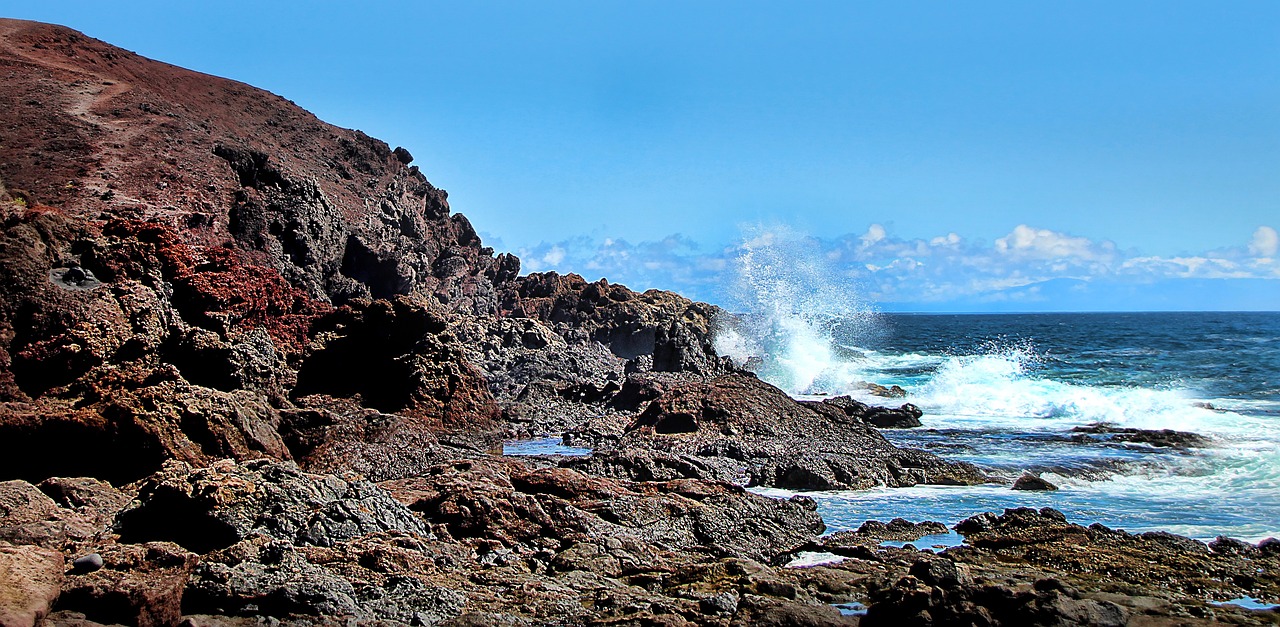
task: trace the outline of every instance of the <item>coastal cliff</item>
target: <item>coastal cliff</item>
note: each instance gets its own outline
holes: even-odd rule
[[[674,294],[549,273],[521,275],[519,258],[484,246],[472,225],[420,171],[407,150],[323,122],[285,99],[246,85],[152,61],[59,26],[0,19],[0,140],[0,574],[0,624],[333,624],[842,624],[860,620],[840,610],[870,604],[865,622],[968,620],[997,624],[1120,624],[1134,616],[1270,620],[1204,601],[1277,592],[1277,547],[1223,541],[1211,551],[1192,541],[1073,526],[1046,511],[973,519],[974,546],[940,555],[875,545],[834,546],[811,498],[761,497],[741,485],[810,489],[981,483],[981,469],[890,444],[860,410],[839,402],[800,403],[717,355],[712,345],[719,310]],[[590,458],[512,458],[493,453],[504,438],[562,433],[598,449]],[[801,550],[830,550],[851,558],[840,564],[799,570],[782,567]],[[1064,560],[1077,544],[1108,548],[1094,562]],[[1133,565],[1161,563],[1165,580]]]

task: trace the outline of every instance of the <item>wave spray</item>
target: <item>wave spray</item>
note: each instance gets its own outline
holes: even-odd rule
[[[839,270],[823,253],[817,240],[784,227],[756,228],[747,233],[736,261],[736,274],[728,299],[738,316],[723,323],[714,341],[718,352],[757,373],[762,378],[794,395],[844,393],[861,381],[861,353],[856,347],[840,344],[835,338],[861,337],[876,330],[878,316],[858,295],[855,279]]]

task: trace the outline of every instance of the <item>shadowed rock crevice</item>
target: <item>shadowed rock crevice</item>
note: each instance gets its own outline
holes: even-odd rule
[[[236,531],[230,524],[213,517],[204,505],[180,492],[168,489],[161,489],[147,495],[144,505],[122,512],[117,521],[121,543],[141,543],[153,541],[166,541],[175,543],[195,553],[201,554],[229,547],[240,539]]]

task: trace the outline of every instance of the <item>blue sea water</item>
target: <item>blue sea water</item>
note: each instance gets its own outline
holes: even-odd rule
[[[1003,485],[967,487],[923,487],[815,494],[828,525],[834,529],[855,528],[866,520],[898,517],[954,523],[976,513],[1017,506],[1056,507],[1081,524],[1095,522],[1132,531],[1164,530],[1200,538],[1228,535],[1253,540],[1280,535],[1280,313],[1124,313],[972,315],[830,314],[788,308],[755,314],[743,324],[723,330],[717,344],[721,352],[752,362],[761,377],[804,399],[845,393],[875,404],[914,403],[926,412],[920,429],[883,431],[895,444],[928,450],[949,459],[971,461],[994,475],[1011,479],[1029,470],[1061,486],[1057,492],[1016,492]],[[1070,429],[1100,422],[1126,427],[1188,431],[1212,437],[1213,447],[1180,451],[1138,445],[1074,442]],[[863,382],[902,386],[908,393],[902,400],[871,397]]]

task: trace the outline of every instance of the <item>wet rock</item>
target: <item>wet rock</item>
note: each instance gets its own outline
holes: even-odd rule
[[[1072,428],[1072,432],[1078,434],[1072,439],[1078,442],[1102,441],[1123,443],[1144,444],[1155,447],[1178,449],[1201,448],[1213,446],[1213,439],[1194,433],[1177,431],[1169,429],[1151,430],[1118,427],[1105,423],[1097,423],[1089,426]],[[1101,436],[1095,438],[1089,436]]]
[[[873,594],[863,625],[902,625],[913,626],[975,624],[998,626],[1037,625],[1121,626],[1127,624],[1130,613],[1113,603],[1075,597],[1057,590],[1020,591],[997,585],[974,586],[966,582],[944,579],[935,584],[910,575],[898,580],[893,586]]]
[[[362,480],[304,474],[292,463],[261,460],[239,463],[228,460],[198,470],[179,462],[166,463],[164,470],[142,482],[135,502],[118,516],[116,527],[122,542],[171,541],[199,554],[224,548],[256,533],[299,544],[330,546],[335,542],[377,531],[396,529],[427,536],[431,533],[411,512],[375,485]]]
[[[1012,490],[1035,491],[1053,491],[1059,489],[1056,485],[1038,476],[1030,474],[1024,474],[1015,481],[1012,486]]]
[[[948,528],[942,523],[931,521],[914,523],[901,518],[894,518],[889,523],[873,520],[865,521],[856,531],[842,531],[824,537],[821,544],[822,550],[841,555],[863,555],[862,547],[874,546],[886,541],[911,542],[926,536],[944,534],[948,533]]]
[[[34,546],[16,546],[0,541],[0,625],[19,627],[36,625],[48,613],[59,593],[63,578],[64,562],[61,553],[50,549]]]
[[[870,424],[882,428],[912,428],[921,426],[920,418],[924,413],[914,405],[907,403],[896,409],[874,407],[869,409],[864,415],[863,419]]]
[[[1164,532],[1151,532],[1135,535],[1096,524],[1085,527],[1070,523],[1058,510],[1019,508],[1006,510],[999,516],[989,513],[968,519],[956,527],[965,536],[967,546],[949,550],[947,554],[955,560],[977,566],[997,556],[1003,567],[1016,564],[1071,574],[1088,583],[1101,576],[1118,586],[1145,589],[1150,594],[1184,594],[1200,600],[1211,594],[1216,598],[1235,598],[1259,594],[1264,590],[1280,591],[1280,583],[1272,573],[1275,567],[1245,546],[1224,542],[1222,551],[1214,551],[1200,541]]]
[[[865,388],[873,395],[886,398],[901,398],[906,396],[906,391],[901,387],[897,385],[885,386],[873,383],[866,383]]]

